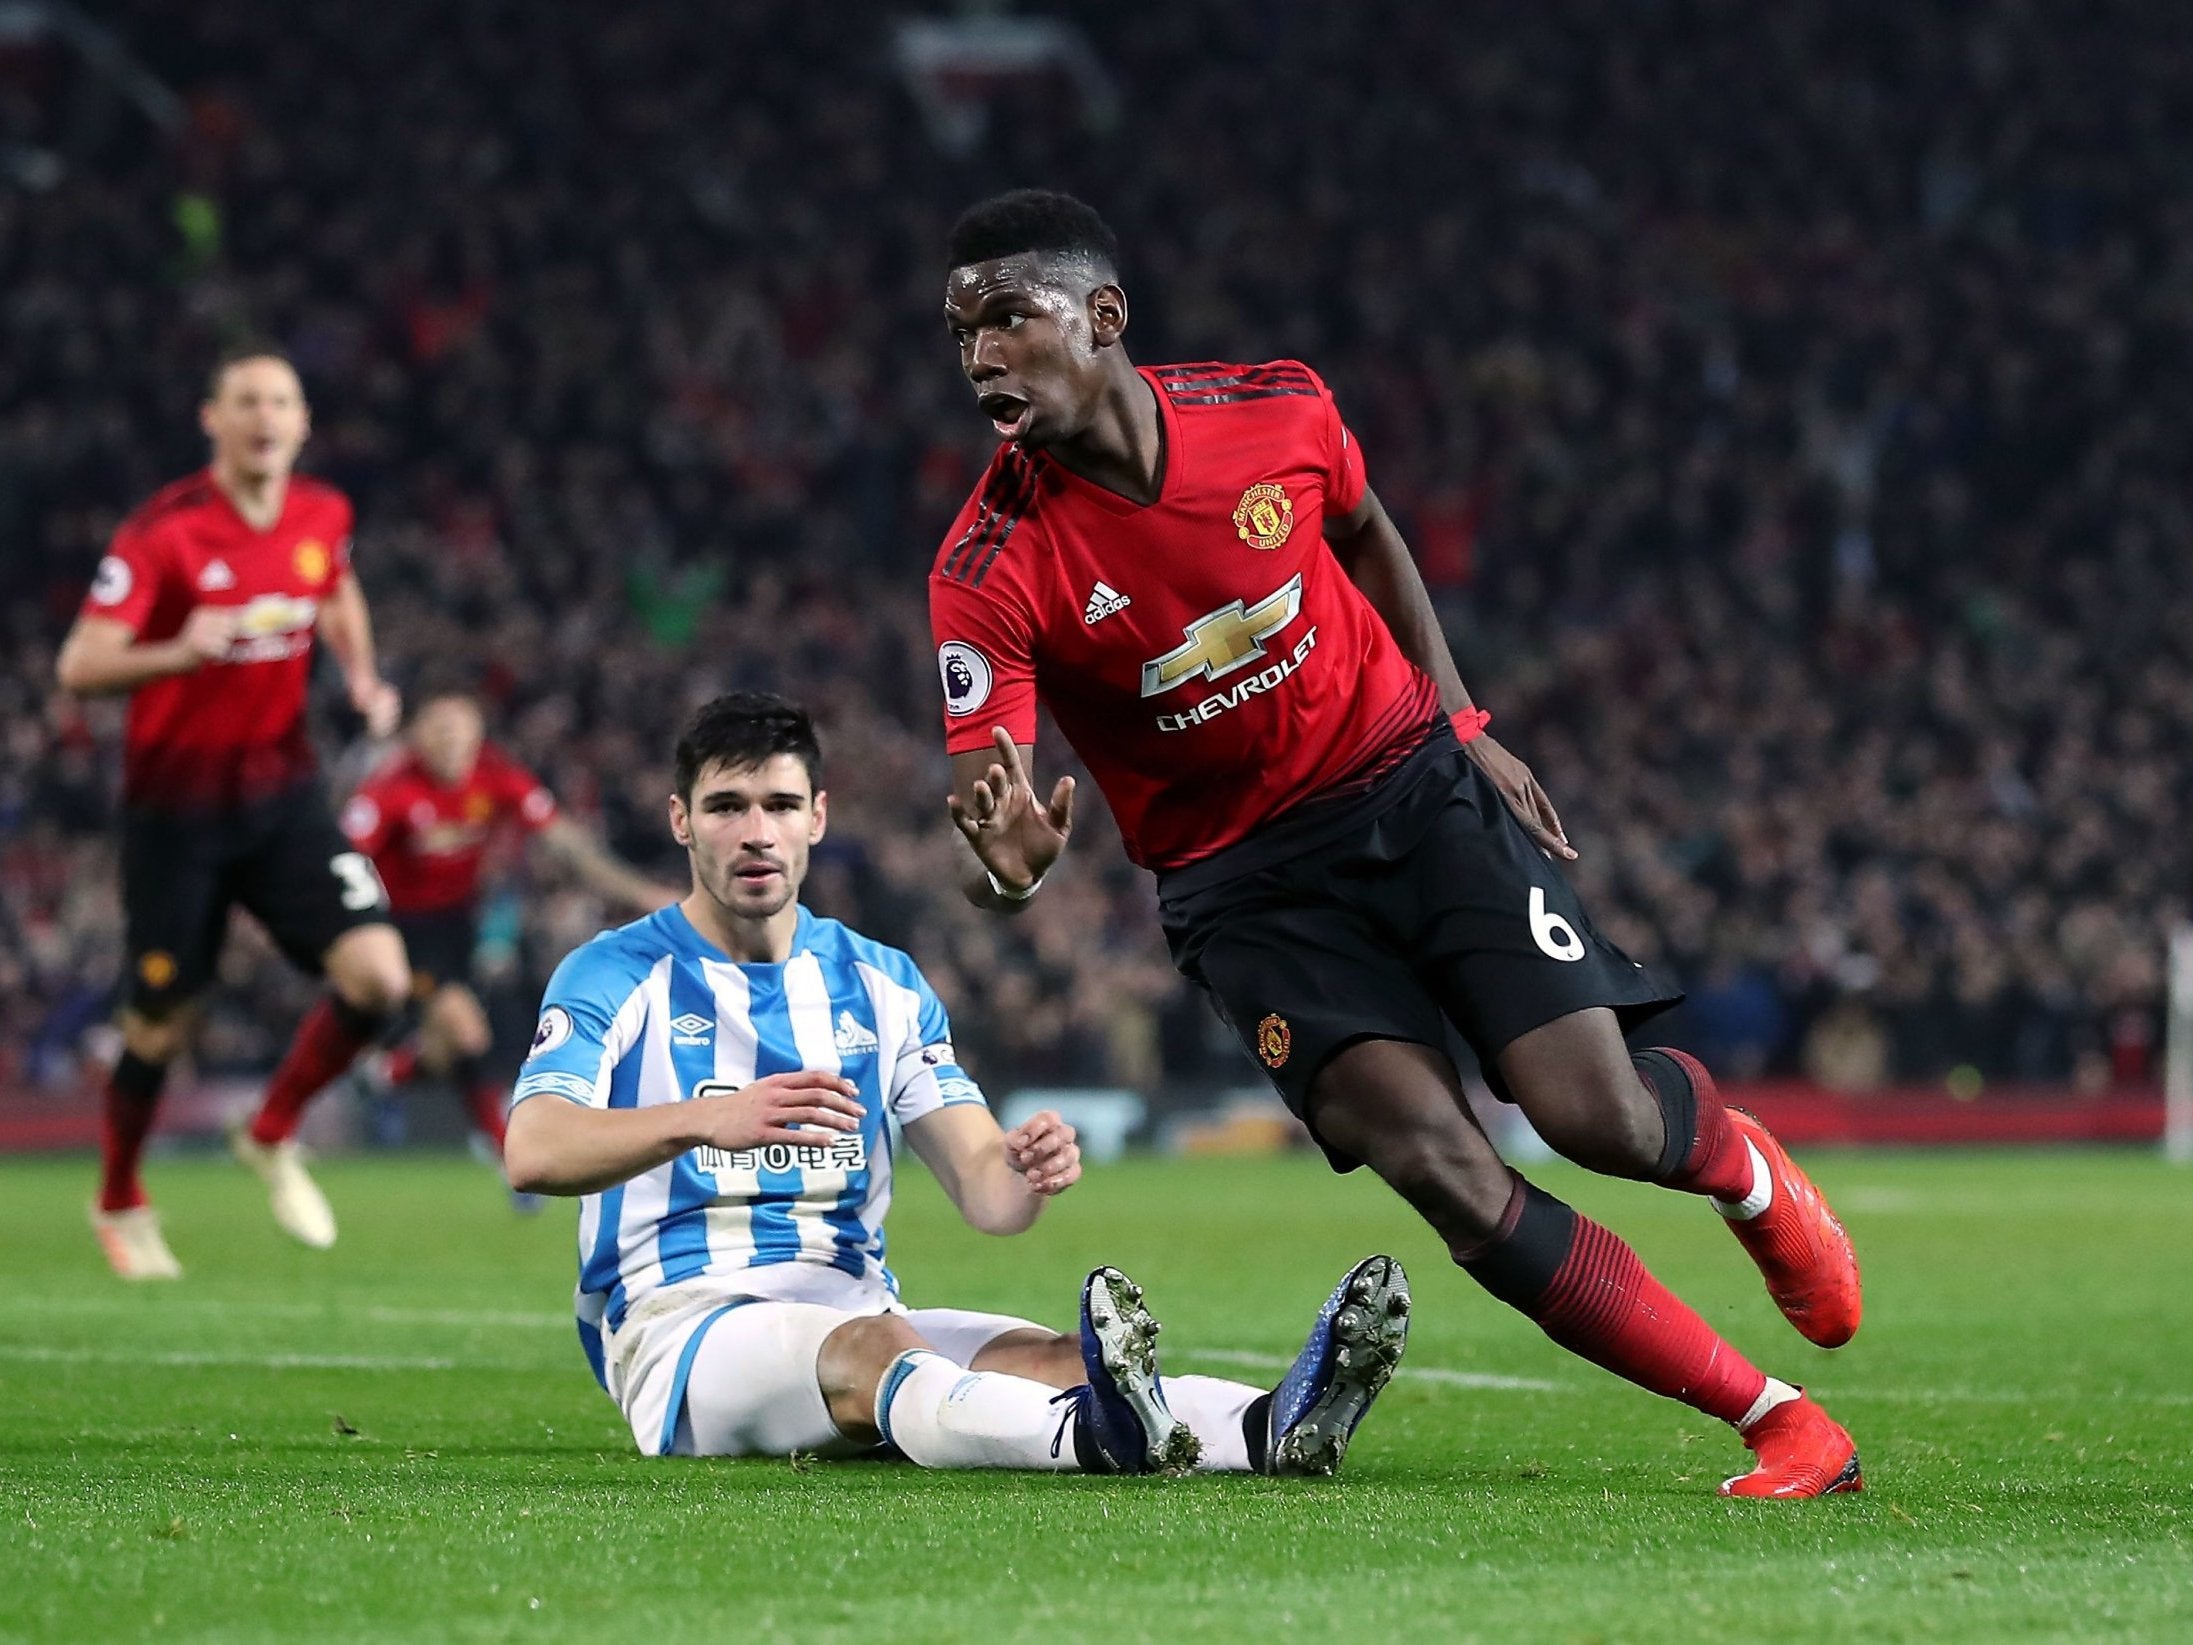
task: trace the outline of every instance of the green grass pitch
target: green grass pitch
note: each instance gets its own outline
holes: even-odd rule
[[[1488,1640],[2193,1640],[2193,1175],[2129,1153],[1825,1156],[1813,1162],[1856,1236],[1869,1278],[1866,1329],[1838,1356],[1810,1349],[1778,1319],[1736,1246],[1695,1200],[1548,1167],[1540,1179],[1631,1238],[1657,1270],[1769,1370],[1811,1384],[1860,1438],[1866,1495],[1787,1505],[1722,1502],[1712,1488],[1744,1455],[1725,1429],[1567,1357],[1470,1285],[1384,1189],[1309,1161],[1138,1161],[1096,1171],[1027,1238],[993,1241],[960,1229],[929,1180],[911,1171],[893,1218],[893,1260],[910,1298],[1069,1321],[1080,1273],[1112,1260],[1142,1281],[1166,1326],[1167,1364],[1267,1380],[1347,1261],[1386,1248],[1411,1266],[1418,1308],[1408,1360],[1335,1481],[1125,1480],[927,1473],[892,1464],[643,1461],[586,1373],[568,1321],[572,1208],[517,1220],[485,1172],[450,1159],[368,1157],[324,1166],[344,1239],[324,1255],[285,1243],[241,1170],[209,1160],[156,1163],[152,1175],[187,1281],[131,1290],[108,1278],[84,1224],[85,1161],[0,1164],[0,1238],[9,1288],[0,1321],[0,1640],[800,1640]]]

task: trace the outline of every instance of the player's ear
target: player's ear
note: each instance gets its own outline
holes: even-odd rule
[[[1099,286],[1089,295],[1088,308],[1093,343],[1099,348],[1113,346],[1118,342],[1128,323],[1128,304],[1123,288],[1110,282]]]
[[[692,843],[687,806],[682,796],[674,793],[669,797],[668,812],[671,831],[676,842],[682,847],[690,848]]]
[[[827,827],[827,791],[817,790],[814,795],[813,804],[813,819],[810,831],[809,846],[816,844],[823,840]]]

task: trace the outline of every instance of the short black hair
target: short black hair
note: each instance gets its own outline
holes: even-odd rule
[[[678,795],[689,803],[702,771],[718,762],[738,769],[758,766],[779,754],[799,757],[816,792],[823,787],[822,757],[814,723],[808,710],[774,693],[743,691],[722,695],[702,705],[688,719],[676,743],[674,778]]]
[[[1078,255],[1100,264],[1106,273],[1117,271],[1120,246],[1112,230],[1092,207],[1070,194],[1042,189],[1019,189],[992,196],[968,208],[954,224],[947,242],[950,268],[1033,252]]]
[[[250,360],[273,359],[287,366],[302,379],[286,349],[262,337],[244,337],[232,341],[220,349],[208,373],[206,384],[206,399],[218,399],[226,376],[233,367]]]
[[[460,698],[477,703],[482,694],[480,684],[470,668],[445,660],[436,660],[423,667],[411,684],[408,695],[414,709],[423,708],[427,703],[448,698]]]

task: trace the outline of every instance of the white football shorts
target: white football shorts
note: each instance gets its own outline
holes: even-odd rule
[[[867,1448],[843,1437],[830,1415],[817,1379],[817,1361],[824,1339],[848,1320],[888,1312],[902,1314],[928,1345],[963,1368],[994,1339],[1010,1331],[1046,1329],[1022,1318],[951,1309],[910,1310],[881,1290],[847,1307],[726,1295],[714,1287],[676,1287],[700,1293],[629,1318],[608,1346],[609,1382],[643,1454],[693,1456],[851,1455]]]

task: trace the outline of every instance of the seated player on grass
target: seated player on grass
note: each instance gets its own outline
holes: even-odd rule
[[[647,1455],[849,1454],[888,1443],[920,1465],[1143,1473],[1188,1468],[1329,1474],[1402,1353],[1409,1314],[1405,1275],[1390,1257],[1368,1257],[1340,1280],[1291,1368],[1272,1391],[1205,1376],[1158,1380],[1153,1320],[1124,1274],[1100,1267],[1083,1283],[1078,1340],[1022,1319],[950,1309],[907,1310],[883,1258],[895,1120],[973,1228],[1018,1234],[1081,1174],[1073,1128],[1049,1111],[1003,1133],[955,1056],[944,1009],[908,957],[801,908],[797,893],[827,820],[819,747],[807,712],[773,695],[736,693],[698,709],[678,741],[669,825],[690,856],[692,892],[681,902],[595,939],[566,958],[549,984],[532,1051],[515,1089],[504,1159],[515,1189],[583,1197],[577,1313],[587,1356]]]

